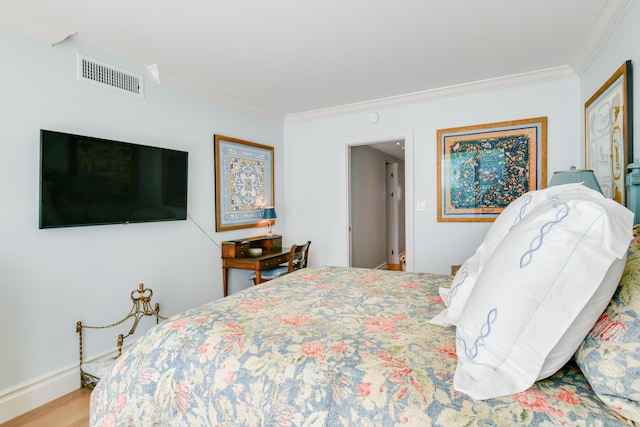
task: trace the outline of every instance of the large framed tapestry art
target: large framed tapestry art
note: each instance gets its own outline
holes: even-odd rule
[[[632,85],[631,61],[626,61],[600,88],[585,104],[585,138],[586,168],[593,170],[604,195],[626,206],[626,186],[625,181],[627,165],[632,159],[633,136]]]
[[[547,117],[537,118],[437,130],[437,178],[438,222],[469,221],[493,221],[509,203],[528,191],[543,188],[546,184],[546,149]]]
[[[263,211],[265,207],[274,205],[274,168],[273,147],[214,134],[215,178],[216,208],[216,232],[261,226],[265,224],[263,217]]]

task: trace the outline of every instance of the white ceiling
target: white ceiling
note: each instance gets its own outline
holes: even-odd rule
[[[512,76],[531,75],[580,75],[633,0],[230,0],[0,0],[0,27],[50,45],[61,42],[68,36],[134,62],[158,68],[160,82],[281,119],[342,106],[353,106],[401,96],[413,96],[438,89]]]

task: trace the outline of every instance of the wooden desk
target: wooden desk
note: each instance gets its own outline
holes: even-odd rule
[[[222,242],[222,263],[223,285],[224,296],[228,296],[228,268],[234,268],[255,271],[257,284],[261,283],[261,271],[267,269],[272,268],[289,261],[290,249],[282,250],[282,236],[275,235],[271,238],[260,236],[232,241]],[[262,248],[262,254],[258,256],[251,256],[249,253],[249,248]]]

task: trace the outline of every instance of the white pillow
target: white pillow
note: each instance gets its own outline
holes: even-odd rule
[[[461,314],[465,304],[475,284],[478,275],[485,260],[484,249],[486,246],[483,242],[478,249],[458,270],[455,275],[449,288],[440,288],[439,293],[447,308],[430,320],[429,323],[444,326],[453,326]]]
[[[601,199],[605,197],[598,191],[592,190],[580,183],[569,183],[571,184],[558,185],[539,190],[530,191],[521,196],[509,204],[501,213],[492,224],[485,237],[484,241],[487,245],[488,252],[493,252],[498,245],[511,229],[515,226],[530,212],[541,202],[552,199],[569,198],[592,198]]]
[[[507,234],[514,227],[541,202],[549,200],[558,200],[568,198],[586,198],[601,199],[605,197],[600,193],[590,189],[579,183],[568,184],[550,187],[546,189],[531,191],[521,196],[508,205],[493,223],[487,233],[483,242],[476,251],[461,267],[456,274],[448,291],[444,288],[440,289],[439,293],[447,308],[430,320],[430,323],[442,326],[451,326],[456,324],[475,285],[477,277],[484,265],[498,245]]]
[[[454,388],[476,399],[486,399],[525,391],[536,381],[552,374],[568,360],[601,313],[601,303],[596,307],[587,306],[591,300],[609,300],[614,292],[621,274],[620,264],[624,258],[632,235],[633,213],[610,198],[577,198],[540,201],[500,242],[482,269],[461,315],[457,322],[457,342],[458,364],[454,378]],[[566,344],[560,341],[572,337]]]
[[[571,358],[609,304],[618,286],[626,264],[627,253],[621,258],[615,259],[611,265],[601,284],[575,320],[560,339],[554,348],[547,357],[544,365],[538,377],[538,380],[546,378],[552,375],[566,363]]]

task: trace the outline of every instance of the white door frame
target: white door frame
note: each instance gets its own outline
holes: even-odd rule
[[[413,135],[413,129],[402,129],[404,130],[387,131],[351,137],[343,139],[346,153],[346,175],[347,179],[346,204],[347,208],[346,215],[347,217],[345,234],[348,251],[348,256],[347,265],[351,265],[351,254],[352,250],[351,233],[351,173],[350,169],[351,161],[351,146],[368,145],[395,140],[404,140],[405,148],[405,180],[404,184],[405,192],[405,237],[406,271],[414,271],[414,200]]]
[[[398,163],[394,162],[385,164],[385,180],[386,186],[385,190],[386,194],[385,198],[386,216],[386,252],[385,260],[387,264],[399,264],[399,256],[398,249],[399,245],[398,232],[399,225],[398,220],[399,212],[397,199],[398,189]]]

